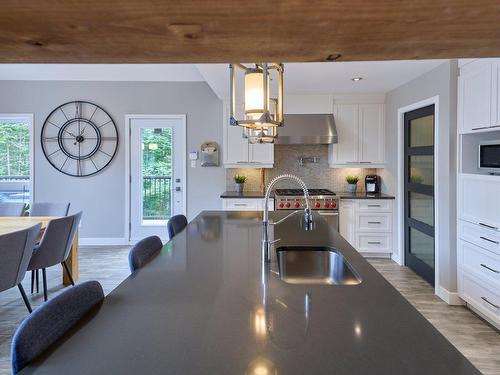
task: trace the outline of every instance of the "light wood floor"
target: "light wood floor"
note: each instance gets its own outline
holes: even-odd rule
[[[492,375],[500,375],[500,334],[464,307],[458,306],[449,306],[434,295],[432,287],[417,276],[412,271],[405,267],[401,267],[389,260],[373,259],[369,262],[393,285],[454,345],[478,368],[485,374]],[[129,275],[127,259],[128,253],[128,247],[82,247],[80,253],[80,281],[89,280],[99,280],[107,294]],[[10,374],[10,344],[12,336],[16,328],[27,315],[27,311],[16,288],[0,293],[0,374]],[[48,270],[49,298],[62,290],[59,266]],[[33,307],[40,305],[44,299],[41,293],[30,295]],[[28,274],[23,283],[29,295],[30,279]]]

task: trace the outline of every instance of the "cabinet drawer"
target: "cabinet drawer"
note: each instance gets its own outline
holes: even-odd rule
[[[360,199],[359,202],[359,211],[382,212],[392,212],[392,200],[386,199]]]
[[[460,295],[463,299],[488,317],[493,319],[495,322],[500,323],[500,296],[482,282],[465,272],[459,276]]]
[[[392,234],[384,234],[362,233],[357,233],[356,236],[356,248],[359,252],[378,253],[392,253]]]
[[[458,248],[458,262],[460,267],[496,284],[496,287],[500,287],[500,257],[471,243],[459,239]]]
[[[234,211],[250,211],[255,210],[259,211],[264,209],[264,205],[265,199],[254,199],[256,198],[248,199],[241,198],[236,199],[226,198],[222,200],[223,202],[223,210]],[[269,210],[274,210],[274,199],[269,199]]]
[[[357,218],[357,223],[356,227],[357,231],[362,232],[392,232],[392,214],[388,213],[382,213],[378,214],[372,213],[358,213]]]
[[[462,239],[472,243],[500,255],[500,232],[486,228],[486,227],[464,221],[462,220],[458,220],[458,236]]]

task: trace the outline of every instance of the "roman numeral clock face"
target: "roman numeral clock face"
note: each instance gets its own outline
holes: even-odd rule
[[[112,160],[116,152],[118,144],[118,135],[116,126],[109,114],[99,106],[89,102],[81,101],[74,101],[62,105],[53,110],[46,119],[42,129],[41,143],[44,154],[52,166],[61,172],[70,176],[81,177],[93,175],[104,169]]]

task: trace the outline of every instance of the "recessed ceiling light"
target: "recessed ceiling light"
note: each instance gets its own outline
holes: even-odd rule
[[[353,76],[352,81],[357,82],[361,81],[363,78],[364,77],[354,77]]]

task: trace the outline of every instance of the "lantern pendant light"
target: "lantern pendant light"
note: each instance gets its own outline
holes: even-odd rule
[[[244,130],[243,135],[248,139],[250,143],[273,143],[278,134],[277,128],[284,126],[283,115],[283,64],[274,63],[272,64],[263,63],[257,64],[253,67],[247,67],[242,64],[230,64],[230,125],[235,126],[241,126]],[[244,71],[244,119],[237,120],[235,116],[236,109],[235,98],[236,89],[235,83],[235,67]],[[277,98],[270,98],[270,70],[275,70],[278,78],[277,86]]]

